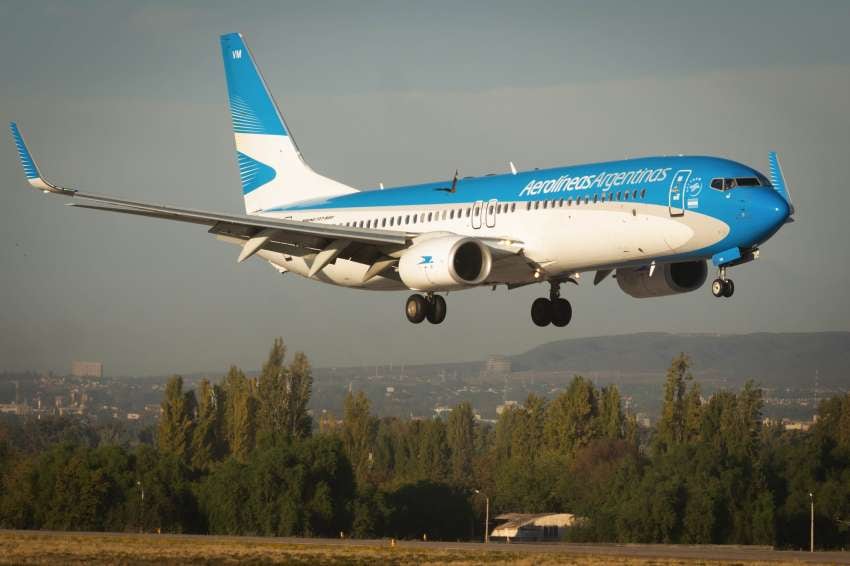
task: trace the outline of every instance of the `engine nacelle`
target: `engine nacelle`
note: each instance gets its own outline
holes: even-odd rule
[[[624,292],[633,297],[638,298],[658,297],[694,291],[703,285],[707,277],[707,266],[705,261],[690,261],[657,265],[651,277],[648,269],[617,269],[616,278],[619,286]]]
[[[404,284],[411,289],[423,291],[459,289],[480,284],[489,276],[492,264],[492,256],[488,247],[475,238],[452,235],[434,237],[417,243],[403,253],[399,261],[398,272]]]

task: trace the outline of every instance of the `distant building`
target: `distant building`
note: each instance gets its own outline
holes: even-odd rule
[[[126,418],[128,420],[133,421],[137,421],[141,419],[141,415],[139,413],[135,413],[131,412],[132,413],[127,413]]]
[[[809,421],[804,421],[784,420],[783,423],[784,430],[789,431],[808,431],[811,427],[813,423]]]
[[[71,375],[74,377],[81,377],[102,378],[103,374],[103,366],[102,362],[73,361],[71,367]]]
[[[511,361],[507,357],[500,355],[490,355],[485,362],[483,373],[489,375],[506,375],[511,373],[512,369]]]
[[[7,404],[0,404],[0,413],[7,414],[23,415],[29,413],[30,407],[26,404],[12,403]]]
[[[573,515],[566,513],[535,514],[507,513],[496,517],[495,521],[504,521],[490,533],[490,539],[517,541],[549,541],[560,540],[564,530],[574,525],[578,519]]]
[[[513,400],[508,400],[501,404],[496,407],[496,411],[497,415],[500,415],[507,410],[518,407],[519,405],[517,401]]]

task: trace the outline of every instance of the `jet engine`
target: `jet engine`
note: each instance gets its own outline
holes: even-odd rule
[[[619,286],[624,292],[633,297],[638,298],[658,297],[694,291],[703,285],[707,277],[707,263],[703,260],[657,265],[650,277],[650,270],[645,268],[637,269],[617,269],[616,278]]]
[[[416,243],[404,252],[399,261],[398,272],[403,283],[411,289],[422,291],[453,290],[480,284],[489,276],[492,264],[492,258],[489,248],[477,239],[453,235],[441,235]]]

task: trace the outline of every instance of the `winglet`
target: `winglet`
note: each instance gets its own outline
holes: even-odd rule
[[[25,175],[30,185],[45,192],[50,192],[72,196],[76,191],[59,187],[51,183],[42,177],[25,143],[22,135],[16,123],[10,121],[10,128]]]
[[[775,190],[785,199],[789,206],[792,216],[794,213],[794,206],[791,200],[789,191],[783,175],[780,163],[776,152],[772,151],[769,154],[769,162],[771,181]]]

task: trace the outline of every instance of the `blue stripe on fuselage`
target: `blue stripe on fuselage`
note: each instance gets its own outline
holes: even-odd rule
[[[507,174],[461,179],[457,181],[455,194],[437,189],[451,187],[451,180],[379,190],[367,190],[357,193],[322,199],[303,201],[283,207],[270,208],[263,212],[287,212],[335,209],[452,205],[471,203],[479,200],[522,201],[600,195],[620,191],[646,188],[648,192],[644,202],[652,204],[667,204],[669,187],[674,173],[679,170],[692,170],[692,177],[702,177],[702,194],[709,189],[708,184],[713,177],[731,177],[754,176],[754,170],[747,166],[727,159],[697,156],[676,156],[672,157],[653,157],[521,172],[516,175]],[[644,175],[641,182],[617,185],[607,189],[596,186],[585,189],[563,187],[557,191],[522,192],[531,182],[556,180],[562,177],[579,178],[645,170],[654,171],[667,169],[667,173],[657,182],[648,181],[648,175]],[[700,206],[700,213],[711,213]]]

